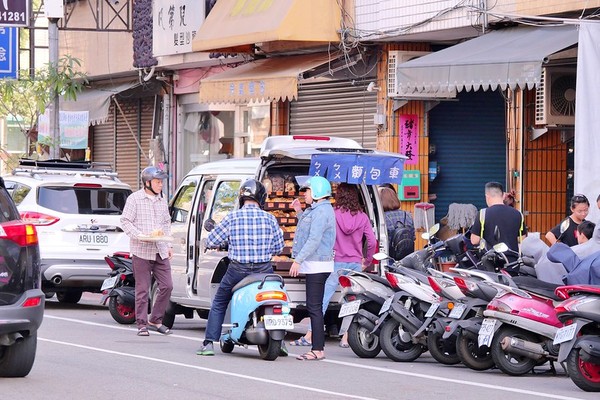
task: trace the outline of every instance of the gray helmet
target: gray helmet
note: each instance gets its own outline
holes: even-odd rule
[[[241,185],[239,193],[239,204],[241,208],[244,204],[245,200],[249,199],[257,202],[261,208],[264,206],[267,196],[266,189],[262,183],[255,179],[248,179]]]
[[[141,177],[143,185],[145,188],[147,182],[149,182],[153,179],[158,179],[163,180],[167,178],[168,177],[167,173],[160,169],[154,166],[149,166],[144,169],[141,174]]]

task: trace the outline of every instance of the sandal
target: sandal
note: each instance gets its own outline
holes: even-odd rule
[[[323,356],[319,357],[314,351],[310,351],[297,357],[296,358],[297,360],[310,361],[317,361],[325,359],[325,356]]]
[[[149,336],[149,332],[147,328],[146,327],[142,327],[138,329],[137,335],[140,336]]]
[[[293,346],[312,346],[312,343],[306,340],[306,339],[303,335],[301,338],[290,342],[290,345]]]
[[[172,333],[170,329],[163,325],[162,324],[159,326],[149,323],[149,328],[155,331],[164,335],[169,335]]]

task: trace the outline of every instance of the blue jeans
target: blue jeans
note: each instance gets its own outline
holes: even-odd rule
[[[257,273],[273,273],[272,265],[268,264],[262,267],[244,268],[235,264],[230,264],[220,283],[219,287],[212,302],[205,333],[205,341],[219,342],[221,335],[223,322],[226,314],[227,308],[232,297],[232,288],[244,278],[249,275]]]
[[[335,262],[334,265],[334,271],[330,274],[325,283],[324,290],[322,309],[323,315],[325,314],[329,304],[331,298],[335,292],[339,284],[339,278],[340,274],[345,276],[348,272],[346,271],[337,273],[339,271],[345,269],[356,271],[361,271],[362,267],[361,263]],[[308,328],[309,331],[312,330],[312,323]]]

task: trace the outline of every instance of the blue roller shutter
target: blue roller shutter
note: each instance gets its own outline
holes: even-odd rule
[[[496,181],[506,185],[506,151],[505,122],[505,103],[501,93],[478,91],[458,94],[458,101],[441,102],[429,112],[429,127],[430,145],[435,145],[435,154],[430,155],[430,160],[437,161],[440,171],[434,181],[430,183],[429,192],[438,196],[433,202],[436,209],[436,222],[447,215],[449,203],[470,203],[479,208],[485,207],[484,184],[489,181]]]

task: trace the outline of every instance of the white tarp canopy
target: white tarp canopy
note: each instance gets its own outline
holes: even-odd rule
[[[105,85],[98,85],[91,88],[84,89],[81,93],[78,93],[75,101],[67,101],[62,98],[60,100],[60,110],[65,111],[89,111],[89,125],[96,125],[105,122],[108,118],[108,114],[111,100],[113,96],[139,85],[137,81],[133,82],[129,82]]]
[[[517,87],[530,89],[540,82],[543,64],[547,56],[576,44],[578,40],[577,26],[571,25],[558,26],[516,27],[495,31],[450,47],[401,64],[397,68],[398,89],[400,94],[437,93],[448,93],[454,91],[488,89],[495,90],[498,86],[505,90],[508,86],[513,89]]]
[[[580,22],[577,68],[576,99],[575,124],[574,184],[575,194],[584,194],[591,202],[587,219],[597,224],[600,222],[600,213],[596,205],[596,199],[600,193],[600,159],[599,155],[600,147],[600,136],[597,132],[600,125],[600,114],[597,107],[600,103],[600,23]]]

